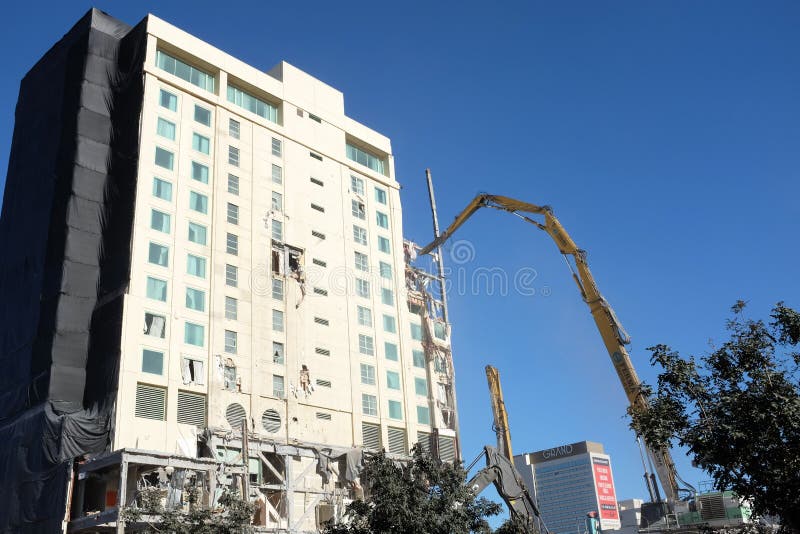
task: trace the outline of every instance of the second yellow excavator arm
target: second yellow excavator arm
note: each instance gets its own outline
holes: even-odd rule
[[[645,410],[649,409],[649,404],[641,390],[641,384],[625,347],[631,340],[620,323],[611,307],[599,292],[586,260],[586,253],[577,246],[553,213],[549,206],[539,206],[508,197],[485,194],[480,194],[458,215],[450,226],[435,240],[420,250],[420,255],[429,253],[446,241],[480,208],[491,208],[511,213],[532,224],[549,235],[553,240],[562,254],[573,259],[575,268],[567,261],[582,297],[588,306],[605,345],[629,402],[634,407]],[[658,477],[669,501],[677,501],[679,488],[674,464],[668,449],[654,448],[647,446],[648,454],[653,462]],[[543,220],[536,220],[530,216],[541,216]]]

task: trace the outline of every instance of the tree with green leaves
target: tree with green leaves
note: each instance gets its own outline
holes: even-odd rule
[[[491,529],[485,518],[501,513],[500,505],[482,497],[476,497],[466,485],[466,473],[460,465],[452,465],[435,460],[415,447],[410,462],[401,463],[391,460],[381,453],[367,459],[362,475],[367,500],[356,500],[348,505],[342,522],[328,524],[322,532],[326,534],[449,534],[490,533]]]
[[[251,520],[254,512],[254,506],[240,497],[237,493],[225,491],[218,500],[218,507],[212,510],[199,504],[197,491],[194,487],[186,489],[187,509],[181,507],[166,509],[162,503],[162,491],[158,488],[145,489],[139,493],[138,506],[125,508],[120,516],[127,523],[144,523],[144,529],[136,531],[148,533],[199,534],[243,534],[252,532]]]
[[[778,515],[785,531],[800,533],[800,351],[800,313],[780,302],[773,308],[770,322],[744,317],[745,302],[739,301],[733,307],[733,316],[727,323],[729,339],[703,356],[683,357],[665,345],[651,346],[651,362],[661,368],[656,387],[643,386],[652,403],[648,411],[631,410],[632,428],[653,446],[668,446],[672,441],[685,446],[697,466],[711,475],[717,489],[729,489],[750,502],[756,515]]]

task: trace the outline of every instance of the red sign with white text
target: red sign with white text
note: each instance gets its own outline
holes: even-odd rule
[[[601,519],[619,520],[616,498],[610,466],[610,462],[607,458],[592,457],[593,470],[596,490],[600,507],[599,514]]]

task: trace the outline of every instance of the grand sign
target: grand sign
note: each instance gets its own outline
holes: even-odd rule
[[[540,463],[553,460],[572,456],[589,452],[588,451],[586,442],[580,442],[576,443],[563,445],[543,450],[530,454],[530,459],[532,463]]]

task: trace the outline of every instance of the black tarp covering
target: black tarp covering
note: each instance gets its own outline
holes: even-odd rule
[[[91,9],[27,74],[21,84],[0,226],[0,387],[0,532],[59,532],[65,515],[67,485],[74,457],[109,449],[119,369],[123,297],[129,280],[132,231],[138,158],[139,126],[143,95],[143,65],[146,43],[146,20],[133,28],[99,11]]]

